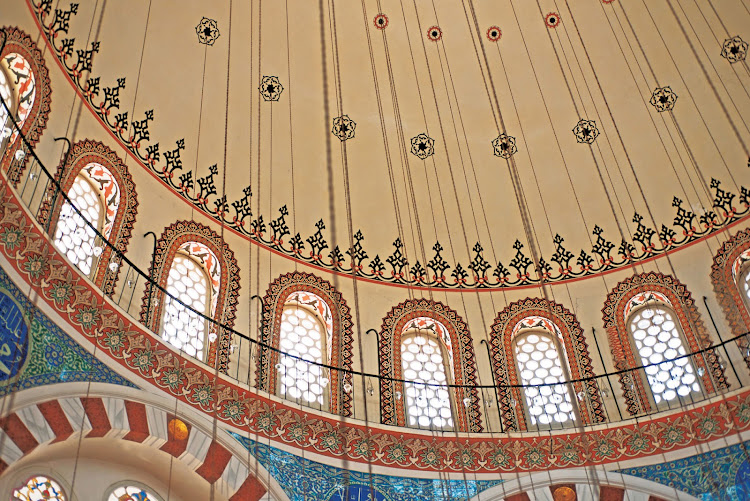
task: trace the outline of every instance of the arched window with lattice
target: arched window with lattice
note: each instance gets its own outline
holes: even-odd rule
[[[482,430],[478,396],[476,364],[472,341],[466,324],[456,312],[444,304],[427,299],[414,299],[405,301],[394,307],[384,319],[378,337],[378,349],[380,373],[384,377],[380,379],[381,404],[381,421],[386,424],[434,429],[452,429],[464,432],[477,432]]]
[[[74,143],[66,156],[67,164],[58,166],[55,179],[71,201],[66,200],[51,183],[39,211],[38,221],[47,228],[57,247],[74,264],[108,295],[113,294],[120,270],[120,264],[128,246],[138,209],[138,202],[134,184],[125,164],[113,151],[100,142],[85,140]]]
[[[619,283],[609,294],[602,311],[615,367],[618,371],[625,371],[619,376],[627,410],[632,414],[648,412],[655,408],[669,406],[670,402],[691,401],[728,387],[723,369],[714,350],[707,350],[698,355],[683,357],[692,353],[698,353],[712,344],[690,293],[685,286],[673,277],[656,272],[635,275]]]
[[[281,276],[272,282],[263,300],[263,321],[261,325],[260,342],[278,349],[259,348],[257,359],[257,385],[259,389],[308,406],[324,409],[340,415],[350,416],[353,391],[352,372],[352,351],[353,335],[350,311],[341,294],[328,282],[311,274],[300,272],[293,272]]]
[[[689,400],[693,393],[698,394],[702,392],[697,376],[692,357],[679,358],[688,354],[683,333],[669,299],[661,293],[648,291],[634,296],[629,300],[624,312],[625,320],[633,345],[640,358],[640,365],[644,366],[643,372],[648,382],[654,402],[657,406],[681,397]]]
[[[300,291],[291,294],[285,302],[280,325],[279,348],[282,352],[276,367],[279,373],[280,384],[278,386],[279,395],[293,401],[320,408],[328,408],[330,402],[329,393],[330,372],[322,365],[330,365],[330,359],[333,325],[329,306],[322,298],[309,292]]]
[[[419,317],[410,321],[404,328],[401,340],[401,355],[404,383],[405,412],[408,426],[435,429],[452,429],[454,425],[453,410],[456,404],[452,399],[449,386],[455,379],[452,373],[454,367],[450,336],[445,326],[429,317]]]
[[[742,230],[727,240],[720,248],[714,258],[710,276],[717,300],[722,309],[729,324],[733,337],[741,336],[737,341],[741,354],[750,369],[750,335],[746,335],[750,330],[750,230]]]
[[[0,96],[2,99],[2,103],[0,103],[0,159],[14,131],[14,127],[10,117],[16,115],[16,102],[14,88],[11,83],[10,73],[5,69],[3,64],[0,64]]]
[[[26,501],[67,501],[67,498],[60,484],[55,480],[49,477],[42,475],[35,475],[13,490],[11,500]]]
[[[499,313],[492,325],[490,344],[495,381],[498,386],[499,405],[504,429],[511,431],[525,431],[531,429],[562,427],[576,424],[578,415],[582,424],[594,424],[604,422],[606,418],[583,332],[574,314],[562,305],[540,298],[528,298],[510,304]]]
[[[51,103],[51,92],[50,81],[44,58],[31,37],[17,28],[6,26],[2,28],[6,36],[0,59],[0,65],[8,76],[13,95],[15,119],[22,133],[32,148],[39,141],[41,134],[46,127]],[[24,143],[16,129],[12,126],[8,136],[0,129],[4,139],[7,143],[0,161],[0,166],[14,186],[18,184],[28,163],[30,155],[29,147]]]
[[[206,226],[193,221],[181,221],[167,227],[157,241],[141,309],[141,321],[171,344],[188,355],[214,366],[218,363],[219,371],[226,372],[228,368],[231,342],[231,330],[220,328],[221,324],[231,329],[234,323],[239,287],[239,270],[233,253],[218,234]]]
[[[552,427],[566,424],[575,420],[570,391],[570,385],[566,383],[570,372],[560,330],[557,326],[544,317],[530,316],[520,321],[513,330],[513,349],[525,398],[526,410],[530,425],[534,427]]]

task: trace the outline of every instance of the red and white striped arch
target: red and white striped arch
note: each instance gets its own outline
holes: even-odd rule
[[[41,445],[62,442],[81,433],[85,439],[106,437],[136,442],[172,455],[208,482],[213,485],[231,501],[257,501],[264,497],[267,490],[248,467],[244,461],[221,443],[191,424],[181,414],[177,417],[188,425],[188,437],[179,441],[168,429],[168,423],[174,416],[158,407],[119,397],[65,397],[28,405],[3,416],[0,420],[0,475],[11,466]]]

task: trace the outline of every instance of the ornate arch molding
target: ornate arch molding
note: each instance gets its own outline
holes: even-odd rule
[[[36,92],[33,105],[21,129],[29,144],[34,147],[39,140],[43,131],[46,127],[51,107],[51,88],[49,74],[42,54],[30,36],[16,27],[3,26],[2,29],[7,37],[5,46],[0,54],[0,59],[14,53],[21,55],[30,64],[35,80]],[[8,178],[13,186],[17,186],[28,163],[30,155],[28,149],[19,136],[13,143],[9,144],[0,162],[0,169],[7,174]],[[16,159],[16,153],[21,149],[25,154],[21,160]]]
[[[116,216],[112,222],[108,240],[121,253],[112,257],[113,249],[105,245],[99,258],[93,281],[105,294],[112,295],[120,272],[120,266],[114,272],[108,268],[109,262],[120,262],[120,256],[126,252],[131,236],[137,212],[138,204],[135,186],[124,162],[109,148],[100,142],[86,139],[73,144],[67,157],[68,161],[67,167],[61,163],[55,175],[55,180],[60,184],[62,191],[66,193],[70,190],[81,170],[93,163],[104,166],[113,176],[119,188],[120,200]],[[49,228],[48,233],[54,236],[64,199],[60,196],[56,196],[56,189],[51,185],[48,189],[38,217],[40,224]]]
[[[292,272],[280,276],[271,283],[262,301],[263,308],[260,335],[260,343],[277,348],[279,344],[281,321],[284,307],[289,296],[297,292],[305,291],[314,294],[326,302],[331,313],[332,321],[331,354],[328,365],[348,371],[352,370],[353,348],[353,325],[349,307],[340,292],[329,282],[312,274],[301,272]],[[331,387],[330,400],[330,412],[351,417],[352,393],[344,390],[345,383],[351,384],[352,377],[350,372],[332,371],[329,379]],[[272,394],[276,393],[277,375],[275,366],[279,359],[279,353],[266,347],[260,349],[257,371],[257,387]]]
[[[723,310],[734,336],[738,336],[750,331],[750,313],[744,301],[735,276],[735,265],[750,248],[750,230],[743,230],[733,236],[721,246],[714,257],[710,277],[717,300]],[[747,354],[750,340],[746,337],[737,341],[747,365],[750,369],[750,358]]]
[[[510,387],[521,383],[513,350],[513,337],[516,325],[527,317],[541,317],[553,323],[559,330],[560,341],[564,348],[571,377],[576,380],[594,377],[590,356],[583,332],[575,315],[562,305],[542,298],[528,298],[510,304],[498,314],[491,328],[491,347],[493,368],[499,396],[502,418],[506,431],[524,431],[528,429],[523,408],[525,398],[520,387]],[[606,419],[596,381],[592,379],[588,381],[573,383],[575,394],[584,391],[588,397],[578,404],[583,424],[601,423]]]
[[[146,283],[140,316],[141,322],[154,332],[158,333],[163,313],[164,302],[162,289],[166,289],[170,268],[177,252],[182,245],[188,242],[198,242],[208,247],[221,262],[219,293],[213,320],[230,328],[234,325],[240,287],[239,278],[239,269],[234,254],[220,236],[207,226],[193,221],[179,221],[167,227],[157,241],[156,248],[149,271],[150,280]],[[231,340],[231,333],[221,329],[218,333],[217,341],[209,343],[209,355],[207,363],[212,366],[216,365],[217,346],[218,342],[218,366],[220,371],[227,373]],[[162,288],[153,287],[152,282],[157,284]]]
[[[13,455],[13,461],[4,461],[0,457],[0,474],[28,455],[38,447],[63,441],[104,437],[134,442],[171,455],[209,483],[216,485],[217,491],[227,495],[230,501],[257,501],[266,494],[267,489],[252,470],[248,468],[247,461],[213,437],[194,425],[182,414],[177,416],[156,406],[118,397],[80,396],[41,401],[16,410],[0,418],[0,429],[5,433],[5,456]],[[182,425],[170,425],[170,420],[178,418]]]
[[[404,328],[409,321],[421,317],[427,317],[442,323],[450,335],[454,367],[452,372],[454,376],[453,384],[477,386],[477,375],[476,360],[472,340],[466,324],[457,312],[442,303],[423,298],[404,301],[391,309],[383,321],[379,335],[378,348],[380,375],[385,377],[380,379],[381,405],[381,419],[383,424],[405,426],[406,420],[404,404],[405,398],[396,399],[396,391],[405,396],[404,384],[398,380],[403,379],[401,353],[401,342]],[[453,396],[457,430],[463,432],[481,432],[482,428],[477,389],[473,387],[468,390],[464,388],[453,388]],[[471,400],[468,405],[462,404],[467,396]]]
[[[674,277],[656,272],[650,272],[635,275],[620,282],[608,295],[602,311],[604,324],[608,337],[616,370],[623,370],[641,366],[640,359],[633,349],[626,323],[625,310],[630,300],[638,294],[650,291],[661,293],[669,300],[679,322],[688,345],[689,352],[696,352],[711,345],[711,340],[687,287]],[[620,376],[621,387],[625,398],[627,410],[633,415],[651,410],[651,404],[646,394],[642,378],[625,373]],[[698,368],[704,368],[704,373],[700,378],[705,389],[709,394],[729,386],[714,350],[706,351],[705,358],[697,358],[694,362]]]

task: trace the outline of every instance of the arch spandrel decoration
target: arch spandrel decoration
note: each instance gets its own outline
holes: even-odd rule
[[[34,147],[38,142],[42,133],[46,127],[51,107],[51,89],[49,73],[42,54],[31,37],[17,27],[4,26],[2,29],[6,36],[5,46],[0,54],[0,60],[11,54],[20,54],[29,64],[35,81],[35,92],[34,101],[20,129],[30,145]],[[26,146],[21,138],[16,137],[15,141],[8,145],[4,154],[0,160],[0,169],[7,174],[8,178],[15,187],[19,183],[31,156]],[[23,150],[26,154],[19,160],[15,157],[18,150]]]
[[[60,185],[63,192],[68,193],[76,179],[83,169],[92,164],[102,165],[114,179],[119,189],[119,205],[112,221],[108,223],[107,239],[123,254],[127,251],[127,247],[130,240],[137,212],[138,204],[135,186],[127,167],[115,152],[101,142],[86,139],[73,144],[67,157],[67,167],[60,165],[55,174],[55,179]],[[114,272],[107,267],[111,261],[120,263],[118,256],[113,256],[113,249],[104,245],[93,278],[94,283],[107,295],[113,294],[120,270],[119,265]],[[45,200],[40,207],[38,221],[47,228],[50,235],[54,235],[64,201],[63,197],[55,196],[56,188],[51,185],[45,195]],[[105,193],[105,199],[109,196]]]
[[[152,287],[151,280],[166,290],[170,270],[176,254],[185,243],[197,242],[209,248],[220,261],[220,283],[213,320],[230,328],[234,325],[240,287],[239,278],[239,269],[233,252],[217,233],[205,225],[192,221],[179,221],[167,227],[158,239],[155,251],[149,271],[150,280],[146,283],[140,315],[141,322],[154,332],[159,332],[164,311],[164,293],[159,288]],[[226,373],[228,369],[231,340],[231,333],[220,329],[217,340],[209,343],[208,358],[207,363],[212,366],[216,366],[218,353],[218,366],[220,371]]]
[[[747,252],[750,251],[750,230],[743,230],[734,235],[722,245],[715,255],[712,266],[710,276],[716,298],[721,307],[730,326],[731,331],[734,336],[738,336],[750,332],[750,313],[743,298],[738,282],[737,272],[742,271]],[[750,340],[746,337],[737,341],[747,365],[750,369],[750,358],[747,354]]]
[[[642,365],[638,354],[634,351],[627,324],[626,309],[636,295],[654,291],[666,298],[677,316],[679,323],[688,345],[687,350],[691,354],[712,345],[710,338],[689,291],[686,286],[673,277],[656,272],[650,272],[635,275],[618,283],[608,295],[602,311],[604,325],[607,333],[616,370],[630,369]],[[645,390],[643,379],[625,373],[619,377],[628,412],[633,415],[650,411],[652,406]],[[705,352],[705,357],[696,357],[693,361],[698,369],[703,369],[703,374],[700,379],[706,392],[710,394],[720,389],[728,388],[728,384],[715,352],[712,350]]]
[[[329,354],[330,360],[327,365],[347,371],[352,369],[353,351],[353,325],[350,310],[341,293],[335,289],[331,283],[312,274],[301,272],[292,272],[280,276],[272,282],[262,300],[263,310],[259,342],[275,347],[279,347],[280,330],[283,311],[289,297],[296,292],[308,292],[325,301],[331,314],[331,345]],[[351,375],[334,370],[330,375],[330,412],[351,417],[352,394],[344,390],[345,382],[351,384]],[[279,360],[279,352],[267,349],[260,349],[257,368],[257,388],[275,394],[278,381],[275,367]]]
[[[379,335],[379,347],[378,351],[380,375],[386,377],[380,379],[381,404],[381,420],[383,424],[406,426],[405,398],[396,398],[397,391],[405,397],[404,383],[384,378],[402,379],[401,341],[406,325],[412,320],[422,317],[430,318],[441,323],[447,330],[451,341],[453,368],[446,367],[446,371],[454,374],[452,384],[477,386],[477,375],[476,360],[472,340],[466,324],[456,311],[439,302],[423,298],[404,301],[393,308],[384,319]],[[459,432],[481,432],[482,428],[477,389],[454,388],[451,395],[454,405],[454,425]],[[469,405],[463,404],[466,398],[470,399]]]
[[[498,314],[491,328],[491,349],[494,375],[497,386],[503,423],[507,431],[524,431],[529,428],[523,406],[526,401],[521,388],[508,386],[521,384],[513,349],[513,336],[519,323],[530,317],[539,317],[552,323],[557,328],[572,380],[593,378],[594,374],[588,349],[581,327],[575,315],[562,305],[542,298],[528,298],[510,304]],[[592,424],[604,422],[606,418],[596,380],[573,383],[575,394],[583,391],[588,397],[578,402],[582,424]]]

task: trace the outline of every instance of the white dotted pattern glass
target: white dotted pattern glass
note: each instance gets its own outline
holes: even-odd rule
[[[113,490],[108,499],[108,501],[161,501],[161,499],[154,494],[143,488],[132,486],[121,486]]]
[[[101,200],[91,184],[79,175],[75,181],[68,194],[73,206],[66,200],[61,209],[55,235],[55,243],[59,250],[67,256],[69,260],[85,274],[90,276],[93,259],[96,234],[92,226],[98,227],[102,208]],[[74,211],[73,205],[79,210],[80,214]]]
[[[170,294],[166,296],[164,315],[164,325],[163,336],[169,343],[193,357],[203,360],[206,329],[206,320],[195,312],[206,313],[208,302],[208,280],[201,264],[192,258],[183,254],[178,253],[175,257],[169,273],[166,290]],[[173,297],[182,302],[175,301]]]
[[[280,394],[290,399],[308,404],[317,404],[322,406],[324,401],[324,389],[327,385],[328,381],[322,368],[319,364],[323,363],[322,343],[324,338],[324,328],[316,315],[305,308],[293,305],[284,307],[280,329],[279,349],[286,354],[301,358],[302,360],[284,355],[280,356],[279,366]]]
[[[0,148],[4,146],[6,139],[10,137],[13,129],[12,124],[9,119],[9,115],[5,107],[0,102]],[[13,110],[12,93],[11,88],[7,79],[4,71],[0,70],[0,96],[9,109]],[[4,149],[0,149],[1,155]]]
[[[440,428],[453,428],[453,419],[449,392],[447,386],[438,386],[447,384],[443,353],[438,341],[430,336],[417,335],[407,337],[402,341],[401,350],[403,377],[405,379],[406,407],[409,426]]]
[[[65,501],[66,499],[61,487],[56,481],[44,476],[34,476],[27,481],[26,484],[13,491],[11,500],[34,501]]]
[[[672,400],[678,397],[685,397],[693,391],[701,391],[689,358],[683,358],[673,361],[669,361],[675,358],[687,354],[672,314],[669,310],[656,305],[652,305],[638,310],[631,317],[630,328],[635,344],[644,365],[657,364],[644,369],[656,403]]]
[[[750,305],[750,267],[748,267],[745,271],[743,278],[743,282],[742,284],[746,299],[746,304]]]
[[[521,384],[526,385],[548,385],[544,386],[524,388],[527,406],[532,425],[550,425],[554,423],[563,423],[574,420],[573,410],[567,385],[563,384],[556,384],[564,381],[560,357],[555,343],[549,335],[531,333],[518,338],[515,344],[515,355],[519,369]]]

